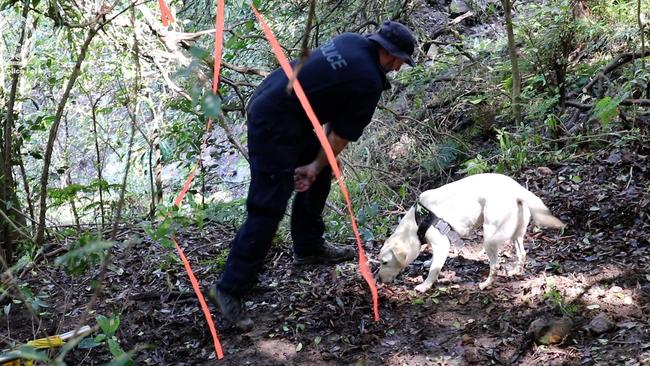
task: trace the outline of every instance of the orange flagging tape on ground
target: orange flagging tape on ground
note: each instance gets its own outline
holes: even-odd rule
[[[171,238],[182,261],[207,322],[212,337],[215,350],[218,360],[224,357],[221,345],[217,335],[216,328],[213,321],[212,315],[201,291],[198,281],[184,252],[178,243],[174,234]],[[219,81],[219,75],[223,42],[224,16],[224,0],[218,0],[218,7],[215,22],[215,59],[212,92],[216,94]],[[173,203],[179,208],[187,193],[195,176],[196,168],[194,165],[182,189]],[[207,138],[208,134],[211,129],[211,119],[209,119],[206,128],[205,136],[201,145],[201,150],[199,156],[200,160],[201,154],[207,142]],[[161,11],[163,8],[164,0],[159,0],[161,4]],[[163,23],[165,26],[165,13],[163,9]]]
[[[164,0],[158,0],[160,9],[161,9],[161,18],[162,23],[165,27],[169,25],[171,23],[175,22],[174,18],[169,8],[165,2]]]
[[[194,177],[195,177],[196,167],[197,166],[194,166],[185,182],[183,187],[176,198],[174,202],[175,206],[181,207],[180,206],[190,187]]]
[[[200,289],[198,281],[193,272],[191,266],[182,249],[177,242],[175,235],[172,235],[172,240],[180,256],[192,285],[193,289],[196,294],[205,317],[212,337],[215,350],[218,359],[222,359],[224,357],[221,345],[216,332],[216,328],[214,324],[210,310]]]
[[[359,268],[362,275],[370,287],[373,303],[374,317],[375,321],[379,321],[378,300],[378,296],[375,281],[368,266],[367,259],[361,241],[352,207],[351,201],[333,152],[321,125],[318,120],[298,80],[292,77],[293,71],[276,38],[257,10],[254,5],[251,5],[256,16],[263,28],[267,39],[270,43],[272,47],[276,57],[289,80],[294,80],[293,87],[298,98],[313,126],[319,140],[325,152],[333,172],[335,174],[341,190],[347,202],[348,212],[350,216],[353,230],[356,238],[359,256]]]

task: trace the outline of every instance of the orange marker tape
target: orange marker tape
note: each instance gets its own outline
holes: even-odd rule
[[[217,93],[221,63],[221,59],[223,43],[224,21],[224,0],[218,0],[217,14],[215,16],[215,44],[214,42],[215,50],[215,57],[213,75],[213,86],[212,90],[215,95]]]
[[[222,348],[219,340],[210,310],[200,289],[198,281],[184,252],[178,243],[174,234],[171,238],[182,261],[191,283],[194,291],[198,299],[203,313],[208,325],[212,337],[215,350],[218,360],[224,357]],[[218,0],[218,7],[215,22],[215,59],[212,90],[215,95],[218,87],[223,40],[224,18],[224,0]],[[183,187],[175,199],[174,204],[179,208],[187,193],[195,176],[196,170],[196,164],[192,169]],[[159,0],[163,17],[163,25],[167,26],[166,21],[166,15],[174,21],[169,10],[163,0]],[[206,133],[201,146],[200,159],[208,138]],[[206,128],[206,132],[211,130],[212,121],[209,118]]]
[[[218,359],[222,359],[224,357],[221,345],[216,332],[216,328],[213,321],[211,313],[203,295],[202,294],[198,281],[193,272],[191,266],[182,249],[177,242],[175,235],[172,235],[172,240],[183,263],[195,293],[198,299],[205,318],[207,320],[209,329],[211,333],[216,354]]]
[[[292,79],[293,71],[276,38],[255,7],[251,4],[253,10],[258,20],[262,26],[267,39],[270,43],[277,59],[286,75],[289,80],[294,80],[293,88],[300,102],[313,126],[318,138],[325,153],[342,192],[346,200],[349,214],[357,243],[359,258],[359,269],[363,277],[369,285],[373,302],[374,317],[375,321],[379,321],[378,300],[378,296],[375,282],[368,265],[365,253],[363,249],[355,218],[352,207],[351,201],[333,152],[321,125],[318,120],[304,92],[300,83],[297,79]]]
[[[194,166],[185,182],[183,187],[177,196],[177,197],[174,202],[175,205],[179,207],[187,193],[190,187],[196,172],[196,166]]]
[[[162,24],[166,27],[167,26],[171,23],[175,22],[175,20],[169,8],[165,2],[164,0],[158,0],[160,9],[161,9]]]

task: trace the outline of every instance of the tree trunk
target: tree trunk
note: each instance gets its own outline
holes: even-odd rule
[[[26,172],[22,156],[19,155],[18,160],[19,166],[23,182],[25,193],[26,201],[31,222],[32,232],[34,228],[35,216],[31,193],[29,185],[29,181]]]
[[[95,148],[96,158],[96,164],[99,196],[101,224],[102,229],[104,229],[105,225],[104,197],[103,196],[103,169],[100,151],[99,147],[97,127],[97,120],[96,111],[97,105],[101,99],[101,97],[94,102],[92,102],[92,112],[93,132]]]
[[[115,240],[121,219],[121,215],[124,204],[126,189],[127,182],[130,168],[132,152],[132,148],[136,129],[135,126],[135,120],[132,123],[127,155],[127,161],[125,169],[122,183],[120,191],[120,195],[115,212],[113,224],[111,233],[110,240]]]
[[[148,155],[148,159],[149,167],[148,165],[149,181],[151,195],[150,198],[150,202],[149,219],[153,219],[155,215],[156,199],[156,191],[154,183],[154,170],[153,161],[154,147],[153,142],[149,147]]]
[[[162,168],[160,144],[160,129],[159,125],[160,121],[154,104],[150,105],[150,106],[153,117],[154,127],[149,154],[150,174],[151,196],[150,218],[154,219],[157,205],[161,203],[163,199],[162,172]]]
[[[156,205],[161,203],[163,200],[163,193],[162,170],[162,156],[160,146],[160,131],[157,127],[154,132],[154,140],[155,162],[155,175],[156,197]]]
[[[81,231],[81,228],[79,215],[78,210],[76,206],[75,197],[71,197],[69,201],[69,202],[73,216],[75,225],[78,231]],[[65,181],[66,187],[72,184],[72,180],[70,172],[70,169],[67,169],[65,173]]]
[[[12,142],[14,118],[14,110],[20,75],[20,70],[22,49],[26,38],[27,28],[27,18],[29,11],[29,0],[23,0],[22,7],[21,18],[22,20],[19,41],[11,61],[11,85],[8,102],[6,106],[6,116],[2,135],[3,139],[2,154],[2,164],[0,184],[0,209],[8,219],[12,219],[11,208],[12,199],[15,195],[12,171],[13,140]],[[9,266],[13,265],[13,259],[14,245],[12,240],[14,235],[11,223],[4,218],[0,227],[0,239],[3,243],[0,247],[0,255],[3,259],[3,263]]]
[[[562,64],[554,63],[555,73],[557,83],[558,87],[559,101],[560,110],[564,110],[565,106],[566,98],[566,74],[567,64]]]
[[[45,231],[45,225],[47,206],[46,207],[47,195],[47,188],[49,177],[49,170],[51,162],[54,145],[65,107],[71,91],[81,71],[81,65],[85,58],[86,54],[91,42],[103,24],[99,25],[92,25],[87,34],[84,42],[80,49],[79,56],[65,89],[58,106],[54,121],[50,129],[48,140],[44,157],[43,169],[40,181],[40,207],[38,227],[36,241],[39,246],[43,246]]]
[[[69,125],[66,117],[65,124],[65,138],[63,147],[64,153],[64,161],[67,168],[61,179],[62,181],[62,187],[60,188],[65,188],[73,184],[71,174],[71,165],[69,159],[69,151],[67,147],[69,146]],[[75,201],[75,196],[72,196],[69,201],[75,224],[78,231],[81,231],[80,221],[78,212]]]
[[[588,6],[587,5],[585,0],[573,0],[571,6],[572,4],[572,12],[574,17],[577,18],[583,19],[588,18],[590,18],[592,14]]]
[[[8,179],[5,179],[6,172],[5,165],[4,143],[3,145],[3,149],[0,149],[0,161],[2,161],[3,174],[0,178],[0,209],[1,213],[0,218],[0,238],[1,242],[0,249],[0,272],[3,272],[13,265],[13,241],[11,225],[9,221],[11,217],[9,213],[10,202],[9,197],[10,192],[9,187],[5,182]]]
[[[502,0],[502,4],[505,12],[506,28],[507,32],[509,53],[511,61],[512,77],[512,109],[514,122],[518,123],[522,120],[521,111],[521,102],[520,98],[521,90],[521,82],[518,61],[517,51],[514,36],[511,7],[511,0]]]
[[[139,88],[141,75],[140,73],[139,54],[139,45],[136,33],[134,33],[134,59],[136,67],[136,71],[133,94],[133,110],[130,110],[128,103],[124,103],[131,121],[131,132],[128,146],[127,159],[125,170],[120,192],[119,200],[117,206],[110,239],[115,240],[121,217],[122,210],[124,203],[128,178],[130,169],[134,138],[137,124],[137,115],[139,114],[138,101]],[[131,17],[132,25],[134,22],[134,13],[132,8]]]
[[[641,54],[644,55],[645,53],[645,33],[644,24],[641,18],[641,0],[637,0],[637,20],[639,28],[641,41]],[[646,98],[650,99],[650,81],[648,81],[646,88]],[[645,59],[643,56],[641,59],[642,70],[646,70]]]

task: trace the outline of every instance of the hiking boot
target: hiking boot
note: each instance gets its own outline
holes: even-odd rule
[[[244,305],[239,298],[219,290],[214,286],[209,292],[208,297],[226,319],[233,323],[241,330],[245,332],[250,331],[253,327],[254,323],[248,316]]]
[[[301,256],[294,254],[294,265],[317,264],[334,264],[352,260],[355,256],[355,252],[353,248],[336,246],[325,242],[315,253],[305,256]]]

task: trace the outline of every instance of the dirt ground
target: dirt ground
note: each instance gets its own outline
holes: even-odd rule
[[[443,268],[439,283],[424,295],[413,290],[428,270],[424,264],[432,255],[425,251],[393,284],[379,284],[380,322],[373,322],[370,293],[354,262],[335,266],[293,267],[290,243],[282,243],[272,252],[258,287],[245,299],[256,328],[242,335],[215,312],[214,316],[226,358],[216,360],[208,327],[176,252],[148,238],[138,225],[121,230],[120,240],[138,237],[142,240],[116,249],[104,283],[106,288],[84,325],[95,326],[97,315],[121,314],[115,337],[125,351],[135,350],[132,357],[137,365],[604,365],[650,365],[650,184],[649,143],[641,141],[632,149],[604,149],[555,166],[530,168],[514,178],[538,195],[568,226],[563,232],[529,229],[525,244],[529,256],[523,274],[511,277],[504,274],[514,263],[514,248],[503,247],[500,258],[503,268],[492,288],[480,292],[477,284],[487,276],[488,262],[481,250],[480,233],[464,239],[465,244],[457,255],[452,253]],[[99,274],[97,266],[80,276],[70,276],[54,263],[54,255],[18,275],[17,281],[26,285],[42,309],[39,317],[29,312],[25,305],[0,299],[0,350],[12,349],[32,339],[73,330],[80,324]],[[185,228],[178,233],[179,241],[192,264],[204,293],[217,281],[223,253],[234,235],[234,228],[208,224],[203,229]],[[113,359],[106,344],[91,348],[73,348],[64,359],[68,365],[102,365]],[[569,328],[555,344],[543,345],[527,331],[532,324],[559,322]],[[382,242],[364,243],[367,254],[376,258]],[[438,14],[421,13],[421,23],[427,23]],[[72,239],[53,244],[63,252]],[[594,319],[604,320],[605,326],[596,326]],[[59,348],[49,355],[59,355]]]
[[[530,230],[526,238],[528,257],[525,273],[510,278],[504,272],[514,264],[514,249],[507,247],[501,251],[502,272],[491,289],[480,291],[477,285],[488,273],[488,262],[481,250],[480,233],[468,238],[458,254],[451,253],[436,286],[423,296],[412,289],[428,272],[423,263],[432,256],[426,251],[392,285],[379,284],[380,322],[373,322],[370,294],[354,263],[331,266],[293,267],[289,244],[281,244],[270,256],[259,286],[245,300],[256,325],[253,331],[242,335],[216,313],[216,323],[226,358],[217,362],[206,322],[175,252],[147,239],[139,228],[124,230],[121,237],[143,236],[141,243],[118,248],[107,275],[106,290],[86,324],[94,327],[96,315],[122,314],[116,337],[124,350],[141,349],[133,355],[136,365],[185,365],[208,364],[239,365],[481,365],[500,364],[527,365],[650,365],[650,326],[648,320],[650,293],[650,263],[648,206],[650,199],[646,142],[634,150],[605,150],[569,164],[528,170],[516,179],[541,197],[558,217],[569,225],[563,232]],[[46,260],[19,278],[39,297],[45,313],[38,318],[16,303],[0,319],[0,349],[9,349],[29,340],[74,329],[91,296],[97,268],[79,277],[70,276]],[[219,255],[234,235],[233,229],[207,224],[203,230],[189,228],[178,235],[205,292],[218,278]],[[571,331],[556,344],[539,346],[527,332],[532,322],[550,322],[565,315]],[[68,364],[100,365],[113,359],[105,344],[91,349],[74,349],[64,358]],[[376,256],[382,243],[365,243],[368,256]],[[601,330],[589,324],[597,317],[611,321]]]

